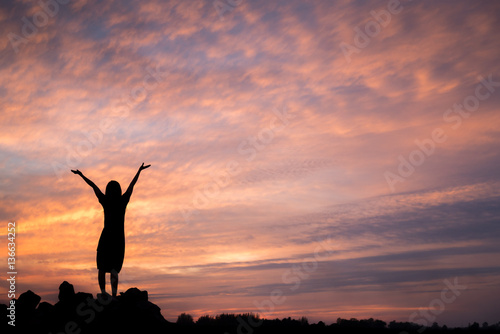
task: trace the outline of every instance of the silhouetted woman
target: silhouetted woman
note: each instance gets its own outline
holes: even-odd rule
[[[89,179],[82,174],[79,170],[72,170],[73,173],[79,175],[84,179],[86,183],[92,187],[96,195],[104,210],[104,226],[99,241],[97,249],[97,255],[98,279],[101,293],[106,294],[105,288],[106,286],[105,277],[105,273],[109,272],[112,290],[112,295],[116,297],[118,285],[118,274],[121,270],[124,258],[125,248],[125,242],[124,223],[126,207],[130,199],[134,187],[139,177],[141,171],[151,166],[151,165],[144,166],[143,162],[125,193],[122,195],[120,184],[116,181],[112,180],[107,184],[105,194]]]

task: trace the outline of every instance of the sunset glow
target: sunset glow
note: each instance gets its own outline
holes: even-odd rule
[[[77,168],[104,190],[108,181],[117,180],[124,192],[142,162],[152,165],[140,175],[127,209],[125,221],[126,253],[118,291],[134,287],[145,290],[167,320],[173,321],[184,311],[195,318],[207,314],[254,312],[268,318],[307,317],[309,321],[331,323],[340,317],[423,322],[419,309],[432,309],[432,300],[443,300],[442,291],[454,282],[465,287],[434,319],[440,324],[461,326],[474,322],[498,322],[500,286],[500,48],[500,1],[331,1],[267,0],[148,1],[46,0],[54,6],[42,7],[37,0],[1,1],[0,78],[0,214],[3,224],[0,262],[7,264],[7,222],[16,221],[17,292],[32,290],[50,303],[56,303],[59,284],[68,280],[77,290],[98,294],[96,248],[103,225],[103,210],[91,188],[69,170]],[[6,285],[1,285],[0,304],[7,301]]]

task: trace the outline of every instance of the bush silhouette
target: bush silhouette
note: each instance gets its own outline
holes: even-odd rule
[[[178,316],[176,323],[183,326],[187,325],[189,326],[194,325],[194,321],[192,316],[189,314],[183,313]]]

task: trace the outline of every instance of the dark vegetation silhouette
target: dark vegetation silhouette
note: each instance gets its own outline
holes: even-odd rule
[[[41,301],[40,297],[30,290],[20,295],[16,302],[16,327],[9,326],[6,321],[1,322],[0,333],[31,333],[35,334],[58,333],[76,333],[80,334],[95,333],[152,333],[247,334],[274,334],[278,333],[297,334],[349,333],[432,334],[500,333],[500,322],[492,325],[474,323],[462,328],[451,328],[434,323],[426,328],[414,323],[392,321],[388,323],[374,319],[338,319],[335,323],[328,325],[321,321],[312,324],[304,317],[297,319],[288,318],[278,319],[263,319],[253,313],[237,314],[203,315],[196,322],[191,315],[184,313],[178,316],[176,324],[165,320],[158,306],[148,300],[148,292],[133,287],[114,298],[110,295],[100,294],[95,299],[91,293],[75,292],[73,285],[65,281],[59,287],[58,302],[54,305]],[[4,319],[8,319],[7,305],[0,304],[0,316]]]
[[[93,190],[104,210],[104,226],[98,243],[96,260],[98,271],[98,280],[100,289],[102,294],[106,294],[106,289],[105,274],[109,272],[113,298],[117,296],[118,282],[118,275],[121,270],[123,264],[125,251],[125,236],[124,229],[125,211],[136,183],[142,170],[150,167],[151,165],[145,166],[143,162],[124,194],[123,195],[120,185],[117,181],[111,180],[106,187],[105,194],[89,179],[79,170],[72,170],[73,173],[79,175]]]

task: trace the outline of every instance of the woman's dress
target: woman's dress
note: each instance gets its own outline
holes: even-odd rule
[[[99,241],[97,249],[97,266],[99,270],[106,272],[114,272],[119,273],[122,267],[125,253],[125,242],[124,223],[126,207],[129,201],[130,197],[125,194],[116,199],[111,199],[104,195],[99,198],[99,201],[103,207],[104,211],[104,226]]]

